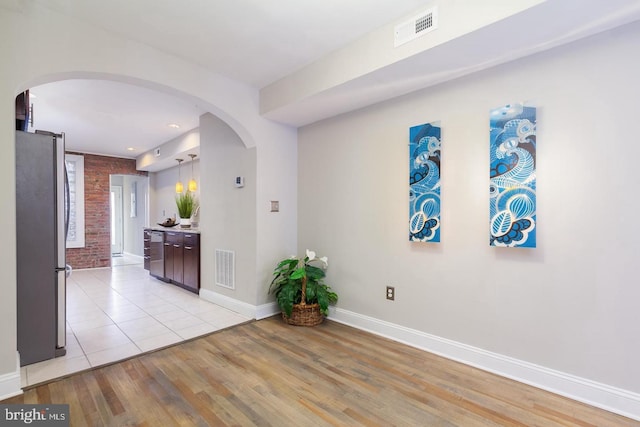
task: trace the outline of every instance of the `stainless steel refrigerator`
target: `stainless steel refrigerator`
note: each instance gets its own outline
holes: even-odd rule
[[[31,133],[16,131],[16,194],[17,248],[17,305],[18,349],[22,366],[64,355],[66,343],[66,262],[65,256],[68,209],[68,181],[66,176],[64,136],[46,132]]]

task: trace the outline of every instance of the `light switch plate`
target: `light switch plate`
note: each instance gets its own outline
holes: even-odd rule
[[[271,212],[279,212],[279,201],[271,201]]]

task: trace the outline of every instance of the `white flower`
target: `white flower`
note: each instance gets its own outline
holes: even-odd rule
[[[316,253],[307,249],[306,252],[306,256],[310,262],[316,258]]]
[[[289,259],[294,260],[292,259],[297,259],[297,256],[295,255],[290,255]]]
[[[329,267],[328,266],[328,257],[324,256],[318,259],[323,263],[325,268]]]

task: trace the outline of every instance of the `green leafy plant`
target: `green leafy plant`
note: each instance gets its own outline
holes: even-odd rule
[[[274,276],[268,292],[275,295],[277,304],[287,316],[291,316],[294,304],[318,304],[323,315],[328,315],[328,306],[337,302],[338,296],[330,287],[323,282],[325,275],[325,269],[329,266],[327,257],[317,258],[315,252],[307,250],[304,259],[293,257],[280,261],[274,271]],[[315,263],[321,266],[311,265]]]
[[[198,205],[198,202],[193,192],[187,191],[187,192],[176,195],[176,203],[178,211],[180,218],[191,218],[194,211]]]

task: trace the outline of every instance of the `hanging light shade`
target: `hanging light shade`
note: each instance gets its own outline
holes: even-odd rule
[[[197,183],[194,178],[193,169],[193,164],[194,158],[198,155],[194,154],[188,154],[191,158],[191,178],[189,182],[188,183],[188,191],[193,192],[197,191]]]
[[[178,168],[179,176],[178,180],[175,185],[175,190],[178,194],[183,192],[184,191],[184,187],[181,181],[180,166],[183,160],[184,159],[176,159],[176,160],[178,163]]]

